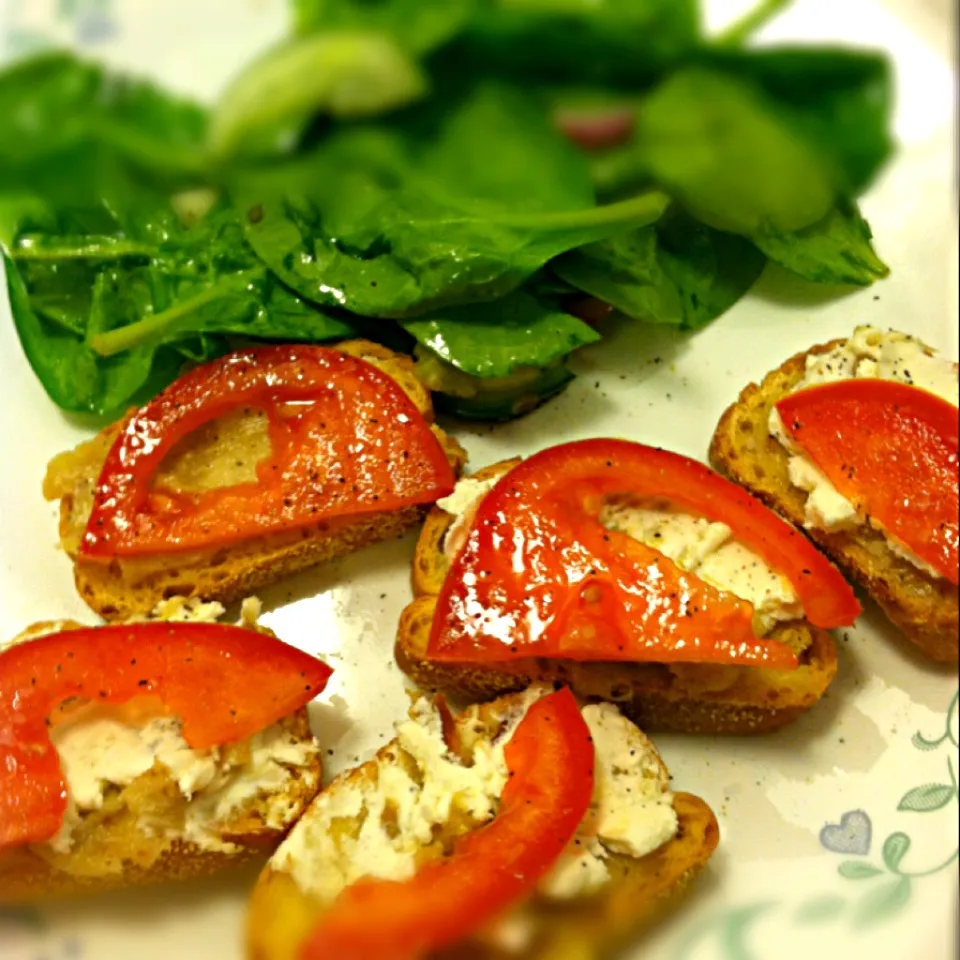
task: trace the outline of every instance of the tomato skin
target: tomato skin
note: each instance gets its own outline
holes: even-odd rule
[[[334,349],[299,344],[244,349],[192,370],[128,419],[107,456],[95,492],[92,510],[79,552],[89,560],[106,562],[115,557],[153,555],[228,544],[263,535],[310,526],[327,519],[398,510],[410,506],[430,503],[452,491],[455,478],[440,442],[399,384],[372,364]],[[260,407],[267,412],[273,456],[257,465],[258,481],[196,493],[151,489],[150,483],[167,453],[184,437],[205,424],[241,407]],[[303,408],[290,413],[290,403]]]
[[[857,378],[811,387],[790,395],[776,404],[786,431],[841,494],[854,504],[861,515],[874,518],[885,530],[951,582],[958,584],[958,508],[958,408],[932,393],[904,383],[877,379]]]
[[[678,509],[729,525],[735,537],[790,579],[812,624],[827,628],[852,623],[861,609],[842,575],[798,532],[738,486],[687,457],[623,440],[597,439],[560,445],[537,453],[504,476],[482,502],[465,545],[454,560],[439,597],[429,647],[431,659],[454,662],[498,662],[535,656],[582,660],[728,663],[792,670],[798,662],[786,645],[754,636],[752,606],[684,572],[663,555],[628,536],[604,529],[598,519],[604,497],[624,493],[670,499]]]
[[[491,920],[530,894],[566,849],[587,812],[593,792],[594,749],[589,730],[571,692],[566,688],[533,703],[504,750],[510,775],[495,820],[460,839],[450,856],[423,866],[409,881],[366,880],[346,889],[322,919],[301,950],[300,960],[416,960],[432,951],[463,941]]]
[[[74,629],[18,644],[0,652],[0,848],[49,841],[60,829],[67,802],[67,791],[57,753],[49,737],[50,716],[65,700],[75,697],[99,703],[122,704],[138,697],[157,697],[169,714],[182,720],[182,736],[194,750],[242,741],[301,708],[323,690],[332,672],[326,664],[268,635],[222,623],[149,623]]]

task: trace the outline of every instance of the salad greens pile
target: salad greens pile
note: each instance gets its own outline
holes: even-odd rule
[[[293,0],[294,33],[243,70],[210,109],[57,51],[18,63],[0,74],[0,242],[13,314],[24,352],[52,399],[65,410],[113,415],[172,381],[187,363],[207,360],[245,342],[267,340],[326,342],[361,335],[416,353],[419,373],[451,410],[465,416],[496,419],[514,416],[561,389],[572,378],[565,359],[601,336],[576,314],[593,297],[633,320],[696,330],[724,313],[749,290],[770,260],[815,283],[867,285],[887,274],[855,203],[892,151],[890,68],[883,54],[837,47],[745,47],[746,40],[785,2],[769,0],[717,38],[703,35],[697,0]]]

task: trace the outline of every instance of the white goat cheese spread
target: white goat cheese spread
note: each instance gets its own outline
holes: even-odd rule
[[[805,375],[792,392],[823,384],[856,378],[880,379],[898,382],[925,389],[957,407],[960,388],[957,364],[943,359],[919,340],[903,333],[862,326],[856,329],[852,337],[827,352],[807,357]],[[841,494],[787,433],[777,410],[772,408],[769,420],[769,431],[789,453],[788,471],[791,483],[808,494],[805,506],[804,526],[830,532],[854,528],[866,521],[853,504]],[[936,570],[887,533],[887,540],[891,550],[933,577],[941,576]],[[882,531],[881,526],[871,517],[871,524]]]
[[[551,689],[531,686],[494,741],[478,736],[469,746],[470,757],[466,764],[446,746],[441,713],[431,700],[422,697],[411,709],[411,719],[397,727],[398,739],[375,762],[374,768],[342,780],[320,795],[284,841],[270,862],[273,869],[290,874],[301,889],[329,904],[348,886],[365,877],[402,881],[415,875],[421,853],[435,839],[436,829],[457,818],[480,826],[493,818],[508,778],[504,749],[528,709]],[[541,886],[542,894],[561,900],[598,890],[610,877],[604,860],[612,853],[641,857],[669,841],[679,828],[664,772],[652,745],[613,705],[585,706],[582,712],[593,738],[596,752],[595,788],[590,808],[573,841]],[[358,830],[342,821],[363,818]]]
[[[85,813],[102,808],[108,789],[126,787],[157,764],[165,768],[187,802],[182,837],[205,849],[232,850],[233,846],[218,839],[218,830],[244,804],[262,792],[274,796],[292,778],[294,768],[308,766],[318,749],[314,743],[301,741],[277,724],[256,734],[231,756],[229,748],[191,749],[182,736],[180,721],[170,717],[157,717],[137,726],[118,718],[115,707],[92,705],[78,710],[51,730],[51,738],[59,757],[68,790],[67,809],[61,829],[49,843],[57,852],[68,853],[73,843],[73,835]],[[284,799],[267,800],[267,825],[278,829],[286,824]]]
[[[111,705],[86,704],[74,710],[51,730],[51,740],[58,753],[68,793],[67,808],[60,831],[48,844],[59,853],[68,853],[73,846],[73,835],[85,813],[102,808],[108,789],[126,787],[157,764],[165,768],[188,803],[181,837],[205,849],[229,851],[236,847],[219,839],[216,832],[243,804],[264,792],[265,822],[275,830],[287,825],[293,813],[282,791],[296,769],[310,765],[319,748],[314,741],[303,742],[277,723],[240,745],[194,751],[182,737],[180,721],[170,717],[154,717],[135,723],[121,709]],[[161,602],[149,616],[126,621],[215,622],[225,613],[222,604],[176,597]],[[26,642],[63,630],[68,621],[54,621],[29,627],[8,644]],[[241,605],[240,625],[255,628],[261,607],[259,599],[249,596]]]
[[[601,512],[600,521],[605,527],[628,535],[666,556],[685,572],[692,573],[714,587],[751,603],[754,608],[754,630],[760,636],[764,636],[779,622],[803,618],[802,606],[790,581],[775,571],[757,554],[733,538],[731,529],[724,524],[672,510],[667,502],[644,501],[624,496],[610,499]],[[439,503],[442,509],[457,516],[448,533],[444,548],[452,556],[460,547],[480,501],[496,480],[474,482],[468,478],[459,482],[453,494]]]

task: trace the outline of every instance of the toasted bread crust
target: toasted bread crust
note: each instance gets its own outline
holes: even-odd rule
[[[149,613],[161,599],[177,596],[230,603],[293,573],[336,558],[373,543],[399,536],[421,521],[427,507],[415,507],[356,518],[329,520],[295,531],[253,539],[224,548],[198,551],[175,558],[171,554],[152,566],[149,561],[137,563],[137,577],[127,576],[118,560],[107,564],[88,561],[76,553],[77,530],[86,524],[90,504],[75,494],[81,482],[93,483],[119,426],[113,423],[87,445],[94,454],[93,472],[79,480],[73,491],[65,491],[46,481],[45,495],[60,499],[60,539],[74,563],[75,584],[82,599],[97,613],[111,622]],[[336,349],[371,362],[395,379],[410,397],[430,424],[434,417],[430,393],[414,376],[412,360],[365,340],[340,344]],[[460,445],[436,426],[431,427],[457,473],[462,470],[466,457]]]
[[[322,762],[318,753],[306,766],[293,770],[281,796],[290,813],[282,827],[269,826],[265,796],[251,798],[219,832],[219,839],[234,846],[233,850],[207,849],[192,842],[164,836],[162,831],[145,831],[137,815],[137,795],[171,790],[171,779],[158,765],[119,792],[114,815],[99,819],[81,838],[85,854],[59,854],[41,847],[21,847],[0,852],[0,903],[18,903],[69,897],[127,887],[206,876],[269,855],[318,792],[322,776]],[[282,722],[299,741],[312,739],[306,708]]]
[[[612,854],[607,861],[612,879],[600,890],[585,898],[555,902],[537,896],[526,909],[533,925],[532,947],[522,955],[528,960],[598,960],[611,954],[665,915],[682,900],[695,876],[703,869],[719,843],[719,829],[713,812],[700,798],[680,792],[673,797],[679,823],[678,834],[666,844],[639,860]],[[297,960],[300,947],[322,913],[325,906],[301,891],[293,877],[268,865],[260,876],[249,901],[247,916],[247,955],[250,960]],[[477,939],[429,955],[429,960],[504,960],[508,955],[485,940]],[[377,754],[377,758],[337,778],[327,789],[333,792],[360,779],[375,780],[377,760],[389,755],[397,746],[391,743]],[[479,706],[479,716],[489,721],[508,701],[502,699]],[[663,780],[670,776],[658,754]]]
[[[532,682],[565,683],[581,696],[617,702],[621,709],[645,730],[709,734],[749,734],[773,731],[797,718],[821,698],[837,673],[837,654],[832,636],[804,621],[779,624],[769,636],[789,644],[799,656],[800,668],[785,672],[751,668],[692,666],[672,669],[660,664],[579,663],[540,659],[493,665],[438,664],[428,659],[427,652],[435,605],[450,566],[442,545],[453,518],[436,506],[428,515],[417,544],[412,577],[415,599],[402,613],[395,649],[398,666],[420,686],[468,699],[486,699],[525,688]],[[485,467],[472,476],[482,480],[502,474],[519,462],[515,459]]]
[[[768,422],[772,406],[795,388],[805,374],[807,357],[828,352],[845,341],[836,340],[795,355],[767,375],[760,384],[749,384],[721,417],[710,446],[709,456],[711,465],[747,489],[807,534],[827,555],[868,592],[905,636],[931,659],[942,662],[958,661],[958,589],[944,578],[934,578],[891,550],[883,533],[865,524],[848,531],[831,532],[803,527],[807,494],[790,483],[788,471],[789,456],[781,444],[769,433]]]

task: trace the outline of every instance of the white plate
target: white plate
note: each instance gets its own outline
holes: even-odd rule
[[[876,610],[869,607],[858,626],[842,636],[840,675],[824,702],[791,728],[766,738],[657,738],[678,786],[701,794],[720,816],[722,847],[684,908],[644,940],[644,960],[764,960],[852,955],[894,960],[913,955],[939,960],[955,956],[957,884],[957,796],[955,791],[959,725],[954,670],[935,668],[904,648]],[[715,421],[742,385],[808,345],[847,334],[860,322],[908,329],[956,357],[956,230],[953,158],[954,77],[950,57],[949,5],[941,0],[801,0],[765,34],[772,39],[843,40],[886,47],[896,62],[899,84],[897,130],[903,149],[863,204],[894,276],[874,288],[833,300],[772,270],[732,313],[693,338],[633,324],[577,361],[582,375],[565,395],[520,422],[492,429],[456,427],[475,467],[552,442],[594,435],[623,435],[703,458]],[[266,592],[267,621],[283,638],[330,658],[337,673],[313,715],[333,773],[365,757],[386,738],[408,702],[390,652],[397,618],[407,599],[412,537],[289,580]],[[234,68],[284,30],[283,0],[0,0],[0,52],[12,55],[30,44],[69,43],[198,95],[213,96]],[[56,547],[55,507],[41,501],[40,484],[48,457],[90,433],[82,424],[66,419],[50,404],[20,353],[5,303],[0,306],[0,453],[0,636],[9,636],[34,620],[70,616],[91,619],[73,591],[69,563]],[[0,956],[7,960],[167,960],[171,957],[240,960],[242,905],[254,875],[249,872],[200,885],[189,884],[0,914]],[[711,3],[711,21],[720,23],[753,1]],[[925,791],[927,813],[903,808],[906,794],[931,784],[945,789]]]

